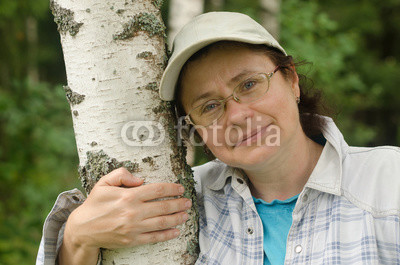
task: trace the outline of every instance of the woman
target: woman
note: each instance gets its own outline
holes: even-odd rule
[[[210,153],[218,159],[194,169],[200,210],[200,254],[197,264],[400,264],[400,149],[395,147],[359,148],[349,147],[331,119],[320,116],[318,95],[311,94],[301,85],[292,59],[262,26],[243,14],[224,12],[202,14],[184,27],[175,39],[173,53],[161,82],[160,95],[165,100],[176,100],[179,113],[205,143]],[[46,234],[58,236],[59,230],[51,231],[51,219],[46,221],[44,238],[38,258],[39,265],[42,259],[54,260],[58,252],[59,264],[96,264],[99,247],[118,248],[168,240],[180,234],[174,227],[187,219],[186,211],[192,204],[185,198],[153,202],[147,202],[156,198],[181,195],[183,191],[181,185],[164,183],[146,185],[122,168],[100,179],[86,200],[71,207],[61,205],[67,209],[75,209],[66,222],[63,241],[58,238],[60,247],[51,252],[46,245]],[[109,191],[122,185],[132,187],[122,194]],[[71,192],[62,196],[82,196]]]

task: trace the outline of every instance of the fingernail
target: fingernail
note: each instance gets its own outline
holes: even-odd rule
[[[179,192],[182,193],[184,192],[184,187],[182,186],[180,187],[179,188]]]
[[[180,232],[181,231],[177,230],[176,231],[175,230],[173,234],[175,237],[179,236]]]
[[[192,205],[192,203],[189,199],[185,204],[186,208],[190,208]]]

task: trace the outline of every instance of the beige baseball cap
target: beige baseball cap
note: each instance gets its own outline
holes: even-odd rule
[[[162,77],[159,90],[161,99],[168,101],[173,100],[177,83],[181,69],[187,60],[195,53],[207,45],[220,41],[228,40],[254,44],[264,44],[278,49],[286,55],[285,51],[266,29],[248,16],[240,13],[230,12],[209,12],[196,17],[182,28],[175,38],[173,43],[172,54]]]

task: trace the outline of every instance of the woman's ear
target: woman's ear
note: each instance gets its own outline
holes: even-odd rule
[[[292,78],[291,79],[292,83],[291,88],[292,86],[292,91],[295,97],[300,97],[300,91],[299,82],[299,78],[295,68],[295,65],[293,64],[290,66],[292,74]]]

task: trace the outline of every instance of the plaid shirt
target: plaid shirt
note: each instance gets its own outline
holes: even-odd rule
[[[327,141],[317,164],[299,197],[293,212],[293,221],[287,240],[285,264],[352,264],[400,264],[400,148],[394,147],[360,148],[348,146],[333,121],[327,119],[328,123],[322,133]],[[200,211],[200,229],[199,242],[201,251],[196,264],[240,264],[263,265],[263,228],[248,186],[248,181],[241,171],[230,167],[219,161],[213,161],[194,169],[197,184],[198,200]],[[53,264],[62,238],[62,227],[68,215],[76,206],[82,195],[75,190],[60,195],[55,206],[45,222],[43,237],[36,264]]]
[[[327,125],[323,132],[326,142],[320,158],[298,199],[293,214],[293,221],[287,239],[285,265],[294,264],[389,264],[400,264],[400,148],[394,147],[361,148],[349,147],[345,142],[340,132],[331,119],[327,119]],[[201,206],[200,219],[200,234],[199,238],[201,251],[197,264],[219,264],[228,265],[240,264],[263,265],[263,226],[254,204],[248,185],[248,181],[241,171],[227,166],[221,162],[214,162],[195,168],[195,174],[198,178],[198,199]]]

